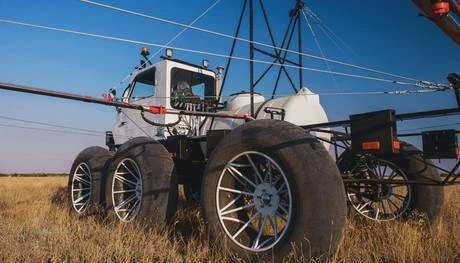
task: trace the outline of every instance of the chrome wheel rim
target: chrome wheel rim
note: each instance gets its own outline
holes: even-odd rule
[[[388,221],[400,218],[409,208],[412,197],[412,189],[410,185],[398,184],[376,184],[354,183],[347,186],[347,196],[349,201],[355,210],[361,215],[369,219],[377,221]],[[396,180],[407,181],[408,178],[406,174],[394,164],[388,161],[380,159],[375,159],[371,161],[358,164],[353,168],[351,172],[355,178],[391,180]]]
[[[126,158],[121,161],[116,168],[112,182],[112,200],[115,213],[118,218],[119,219],[124,222],[130,222],[137,216],[141,203],[143,190],[142,185],[142,176],[138,166],[135,161],[129,158]]]
[[[74,211],[78,214],[83,214],[87,209],[90,205],[91,201],[92,183],[92,177],[91,172],[89,166],[85,163],[80,163],[75,170],[73,174],[71,186],[71,194],[72,204]]]
[[[291,221],[292,213],[292,195],[289,182],[283,170],[273,159],[265,154],[254,151],[248,151],[239,154],[230,160],[226,165],[220,176],[216,193],[216,203],[218,216],[222,227],[229,238],[237,245],[249,251],[260,252],[265,251],[275,246],[284,236]]]

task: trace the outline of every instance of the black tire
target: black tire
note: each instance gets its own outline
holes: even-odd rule
[[[401,148],[399,153],[390,155],[378,156],[378,158],[388,161],[394,164],[405,173],[409,180],[414,180],[428,182],[439,182],[443,180],[436,169],[432,166],[427,165],[426,163],[431,164],[431,161],[423,159],[423,153],[411,144],[405,142],[401,142]],[[441,214],[444,202],[444,192],[443,187],[427,185],[411,185],[412,197],[406,213],[401,216],[400,219],[405,219],[410,218],[410,215],[416,212],[425,214],[431,223],[433,223],[438,219]],[[344,172],[354,165],[353,156],[351,152],[347,151],[342,154],[338,161],[338,166],[340,171]]]
[[[171,220],[175,213],[177,205],[177,180],[174,171],[174,164],[168,152],[163,145],[152,139],[145,137],[139,137],[130,140],[121,146],[114,156],[110,166],[105,190],[106,198],[106,210],[109,217],[115,220],[127,222],[134,221],[152,224],[161,227]],[[121,206],[122,202],[131,199],[131,193],[115,194],[113,199],[112,193],[112,189],[123,191],[128,191],[132,185],[121,182],[126,179],[137,182],[139,186],[136,191],[135,202],[126,202],[123,209],[132,209],[123,213]],[[135,173],[141,178],[137,180],[131,172]],[[125,174],[122,173],[121,167],[126,167]]]
[[[277,263],[294,248],[300,253],[308,257],[324,257],[335,252],[341,239],[346,217],[345,191],[336,165],[320,142],[295,125],[283,121],[269,120],[256,120],[240,126],[223,138],[212,154],[205,171],[202,186],[202,197],[201,202],[204,216],[208,223],[212,236],[227,247],[240,256],[249,260],[273,260]],[[220,220],[218,210],[223,211],[217,200],[222,193],[217,196],[217,188],[220,187],[219,181],[224,181],[226,164],[239,154],[254,150],[261,156],[274,163],[270,165],[270,172],[265,173],[268,169],[258,171],[264,171],[264,179],[268,173],[271,179],[275,165],[282,170],[276,173],[285,174],[283,179],[292,191],[287,196],[292,200],[291,221],[288,216],[282,232],[278,236],[274,235],[273,240],[278,240],[265,250],[252,251],[241,245],[245,238],[254,239],[254,234],[249,229],[244,231],[245,237],[240,237],[241,241],[234,241],[230,238]],[[235,212],[230,215],[236,215],[238,219],[248,220],[250,214]],[[272,200],[281,200],[285,195],[278,194],[276,199],[270,195],[267,208],[271,209]],[[253,197],[252,201],[261,203],[262,197]],[[228,202],[229,194],[221,196],[223,201]],[[237,226],[228,228],[239,229],[243,222],[238,222]],[[281,201],[273,213],[278,213],[281,205]],[[274,225],[280,225],[271,223],[271,229],[276,232]],[[232,185],[237,186],[237,181],[233,180]],[[248,202],[245,197],[240,202]],[[264,237],[266,230],[262,230]],[[257,245],[257,241],[250,242]],[[258,187],[267,181],[259,180],[263,182]],[[271,239],[267,236],[265,241]]]
[[[69,175],[68,186],[68,192],[69,212],[77,216],[84,216],[100,210],[98,208],[103,204],[104,194],[104,183],[107,173],[107,167],[111,157],[111,155],[107,149],[97,146],[87,148],[81,152],[79,154],[74,161]],[[88,188],[90,189],[77,191],[79,189],[84,189]],[[80,197],[84,200],[79,201]]]
[[[395,156],[389,156],[388,159],[394,163],[404,171],[411,180],[418,180],[426,182],[431,182],[435,181],[440,182],[442,179],[437,170],[437,169],[425,163],[432,164],[430,160],[425,160],[422,152],[412,145],[407,143],[401,143],[401,153]],[[444,188],[439,186],[419,185],[413,185],[414,192],[413,197],[412,210],[426,214],[431,223],[435,222],[441,214],[444,203]]]

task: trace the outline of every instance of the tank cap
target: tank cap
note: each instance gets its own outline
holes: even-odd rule
[[[305,95],[314,94],[313,92],[306,87],[304,86],[302,89],[301,88],[297,94],[298,95]]]

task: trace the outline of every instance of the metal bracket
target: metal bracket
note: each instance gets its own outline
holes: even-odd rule
[[[270,107],[266,107],[264,110],[264,112],[270,114],[271,118],[271,119],[275,119],[275,115],[282,117],[280,119],[280,120],[284,120],[285,118],[285,113],[286,113],[284,109],[282,108]]]
[[[459,75],[455,73],[452,73],[448,75],[448,80],[452,86],[454,90],[457,102],[457,105],[460,109],[460,75]]]
[[[460,167],[460,160],[458,160],[456,165],[455,165],[450,173],[444,178],[443,183],[443,184],[448,185],[452,185],[460,183],[456,181],[460,178],[460,173],[456,173],[456,172]]]

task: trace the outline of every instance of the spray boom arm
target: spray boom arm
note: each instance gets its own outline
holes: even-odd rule
[[[24,86],[15,84],[0,82],[0,89],[32,94],[78,101],[122,108],[136,109],[142,112],[148,112],[154,114],[171,114],[180,115],[197,116],[221,118],[242,119],[246,121],[249,121],[253,119],[247,114],[228,114],[207,112],[187,111],[181,111],[168,109],[163,106],[145,106],[116,101],[110,97],[100,98],[96,98],[91,96],[81,95],[71,93],[49,90],[33,87]]]

